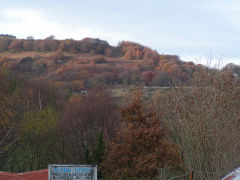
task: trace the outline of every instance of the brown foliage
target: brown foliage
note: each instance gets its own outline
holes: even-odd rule
[[[151,71],[145,71],[143,74],[143,78],[145,83],[147,84],[145,85],[149,85],[152,80],[154,76],[154,73]]]
[[[92,79],[91,81],[99,80],[102,82],[90,82],[90,84],[142,84],[152,85],[150,82],[159,71],[168,72],[170,76],[174,79],[185,82],[193,75],[195,65],[192,63],[185,63],[180,60],[178,56],[166,55],[160,55],[155,51],[149,48],[133,42],[123,41],[117,47],[111,46],[105,41],[97,39],[88,38],[78,41],[72,39],[60,40],[56,40],[52,38],[47,38],[43,40],[23,39],[18,39],[0,38],[0,51],[10,51],[10,54],[3,55],[5,59],[3,63],[7,63],[7,67],[25,74],[36,75],[41,75],[46,79],[66,81],[80,80],[76,75],[87,70],[90,74],[87,79],[83,79],[87,82],[85,84],[87,88],[88,80]],[[139,72],[134,77],[133,73],[128,73],[128,77],[118,79],[117,77],[122,77],[121,73],[125,71],[132,71],[138,66]],[[34,61],[30,63],[18,66],[20,59],[30,56]],[[101,74],[105,72],[112,72],[116,76],[113,78],[107,78]],[[146,78],[144,71],[152,71],[154,76],[147,76],[151,78]]]
[[[153,177],[158,174],[158,168],[169,166],[175,166],[179,161],[176,147],[167,141],[167,132],[161,125],[159,120],[156,115],[154,108],[152,106],[147,112],[143,107],[141,98],[141,94],[137,92],[131,104],[122,110],[122,118],[123,128],[118,135],[116,141],[110,143],[105,155],[105,159],[102,165],[102,169],[104,173],[107,177],[116,178],[147,178]]]
[[[157,59],[159,55],[154,51],[149,48],[143,46],[137,43],[126,41],[122,41],[119,45],[123,53],[123,59],[128,60],[136,60],[147,59],[145,60],[152,58],[155,60]]]
[[[65,139],[64,144],[65,145],[63,154],[64,152],[66,159],[73,163],[84,163],[84,152],[88,149],[92,154],[97,142],[97,134],[102,133],[105,141],[109,141],[113,135],[116,124],[116,113],[115,108],[116,108],[108,94],[102,90],[98,89],[71,97],[64,110],[62,119],[60,123],[61,128],[63,135]]]

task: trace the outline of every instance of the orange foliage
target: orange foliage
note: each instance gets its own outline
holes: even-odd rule
[[[70,81],[79,80],[84,78],[85,82],[94,76],[97,82],[100,79],[105,85],[110,84],[136,84],[136,82],[142,84],[153,85],[150,83],[158,71],[164,72],[168,72],[170,76],[178,80],[185,81],[188,77],[188,80],[197,69],[195,65],[192,62],[186,63],[180,60],[178,56],[172,55],[160,55],[155,51],[149,48],[133,42],[126,41],[122,41],[117,47],[111,46],[106,42],[98,39],[86,38],[79,41],[71,39],[59,40],[50,37],[43,40],[23,39],[18,39],[0,38],[0,52],[9,50],[13,52],[19,52],[19,57],[13,53],[10,55],[5,55],[5,59],[2,63],[2,66],[5,62],[11,70],[40,75],[46,79]],[[31,63],[20,65],[17,64],[24,58],[23,54],[28,54],[32,59]],[[79,77],[82,71],[87,71],[91,74]],[[129,71],[126,78],[123,72]],[[109,74],[115,75],[113,78],[108,75]],[[143,73],[151,70],[152,73]],[[28,52],[30,51],[40,51],[38,52]],[[102,74],[106,72],[110,72],[107,74]],[[9,57],[14,54],[13,58]],[[11,59],[12,63],[7,59]],[[134,71],[137,67],[138,71]]]
[[[152,58],[156,60],[158,57],[159,56],[157,52],[152,50],[149,48],[143,46],[137,43],[126,41],[122,41],[119,45],[123,53],[123,58],[126,60],[134,60],[147,59]]]

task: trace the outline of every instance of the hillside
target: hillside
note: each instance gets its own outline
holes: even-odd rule
[[[60,40],[56,40],[51,36],[43,40],[35,40],[31,37],[24,39],[15,39],[14,36],[5,36],[0,39],[0,66],[17,73],[22,74],[31,78],[38,78],[56,81],[59,86],[69,87],[73,91],[78,91],[82,89],[105,85],[109,86],[124,85],[147,86],[158,86],[163,87],[170,86],[177,81],[184,83],[189,84],[195,72],[202,68],[202,65],[196,65],[192,62],[185,62],[180,60],[178,56],[161,54],[149,48],[133,42],[123,41],[117,46],[111,46],[105,41],[97,39],[88,38],[78,41],[72,39]],[[228,67],[226,75],[231,75]]]

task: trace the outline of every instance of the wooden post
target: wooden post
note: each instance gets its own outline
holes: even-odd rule
[[[193,171],[191,171],[190,174],[190,180],[193,180]]]

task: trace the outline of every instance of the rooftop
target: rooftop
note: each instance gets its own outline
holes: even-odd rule
[[[240,167],[236,169],[223,178],[222,180],[240,180]]]
[[[37,180],[47,180],[48,178],[48,169],[44,169],[44,170],[33,171],[22,173],[14,173],[4,172],[0,171],[0,180],[34,180],[32,179]]]

